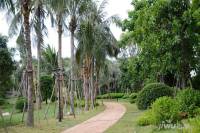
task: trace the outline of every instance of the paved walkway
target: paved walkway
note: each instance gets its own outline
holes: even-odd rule
[[[114,102],[104,102],[105,106],[106,106],[105,110],[101,113],[91,118],[84,122],[66,130],[61,133],[102,133],[107,129],[113,125],[123,116],[126,111],[126,109],[122,104]]]

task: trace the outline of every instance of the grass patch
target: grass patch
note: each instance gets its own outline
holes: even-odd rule
[[[131,104],[123,100],[124,101],[120,101],[126,108],[127,109],[126,112],[122,118],[113,126],[108,129],[105,133],[176,133],[179,131],[175,129],[167,130],[156,130],[156,127],[151,125],[149,126],[139,126],[137,123],[137,119],[145,112],[143,111],[138,110],[136,105],[135,104]]]
[[[105,107],[100,105],[96,109],[86,112],[83,111],[78,114],[75,119],[71,116],[68,116],[63,119],[62,123],[59,123],[57,119],[55,118],[57,113],[54,116],[55,107],[55,103],[50,104],[50,108],[47,116],[48,120],[44,120],[44,113],[46,109],[46,105],[44,104],[42,109],[39,111],[35,110],[37,111],[34,112],[35,126],[34,128],[29,128],[24,125],[24,122],[22,122],[22,113],[15,112],[15,113],[13,116],[11,123],[10,124],[9,118],[10,120],[10,116],[8,116],[4,117],[7,126],[10,126],[6,128],[8,128],[8,132],[15,133],[51,133],[60,132],[65,129],[69,128],[86,120],[93,116],[94,116],[105,109]],[[0,132],[4,132],[3,128],[3,124],[1,118],[0,119]],[[9,108],[4,108],[3,112],[7,111],[11,112],[11,108],[7,107]],[[25,119],[23,120],[26,120],[26,115],[25,113]]]

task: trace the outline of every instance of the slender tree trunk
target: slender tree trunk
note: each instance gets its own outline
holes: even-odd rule
[[[37,45],[37,57],[38,59],[37,66],[38,64],[37,69],[37,94],[36,98],[37,108],[40,109],[41,109],[41,100],[42,102],[41,97],[41,90],[40,83],[41,71],[40,73],[41,68],[40,63],[41,65],[41,52],[42,36],[41,21],[41,16],[40,11],[41,13],[41,8],[39,7],[36,14],[37,15],[38,23],[37,38],[37,42],[38,40]]]
[[[62,28],[61,15],[59,15],[61,14],[57,15],[58,29],[58,66],[59,68],[57,73],[58,79],[57,78],[58,82],[58,90],[57,88],[58,94],[58,104],[59,106],[58,117],[60,123],[63,118],[63,101],[62,84],[63,76],[62,72],[63,70],[62,55],[62,35],[63,31]]]
[[[84,91],[85,101],[85,111],[88,111],[89,109],[89,72],[88,61],[89,63],[87,56],[86,59],[84,61],[84,78],[83,76],[84,80],[83,87]]]
[[[29,7],[31,3],[30,4],[30,0],[23,0],[22,3],[23,14],[24,26],[25,39],[25,43],[27,51],[27,64],[28,80],[28,101],[27,118],[26,125],[30,127],[33,127],[34,125],[34,112],[33,95],[33,76],[32,59],[31,43],[30,34],[30,26],[29,21],[30,11],[30,7]]]
[[[93,79],[94,73],[94,62],[93,61],[95,60],[92,59],[91,69],[90,80],[90,84],[91,98],[91,107],[93,110],[95,105],[94,104],[94,77]]]
[[[96,102],[96,98],[97,92],[98,90],[100,95],[101,93],[99,87],[99,70],[96,70],[96,78],[95,85],[94,98]]]
[[[86,77],[84,77],[84,84],[83,82],[84,87],[83,85],[84,89],[85,101],[85,111],[88,111],[89,109],[89,79]]]
[[[70,92],[70,114],[73,114],[75,116],[74,101],[74,81],[75,83],[74,69],[75,65],[74,67],[75,63],[74,50],[74,29],[71,29],[71,85],[70,89],[71,87]]]

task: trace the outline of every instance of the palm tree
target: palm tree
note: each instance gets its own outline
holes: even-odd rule
[[[53,71],[55,71],[58,66],[58,60],[57,62],[58,57],[55,49],[53,47],[52,49],[50,45],[47,45],[42,52],[42,63],[43,61],[42,65],[43,63],[42,67],[43,71],[44,71],[50,75],[51,75]]]
[[[50,14],[52,22],[52,24],[56,23],[57,27],[58,37],[58,69],[59,67],[58,78],[59,82],[58,83],[58,97],[59,109],[58,114],[59,121],[60,123],[63,118],[63,96],[61,96],[62,92],[61,92],[63,76],[62,71],[63,71],[62,54],[62,40],[63,28],[68,27],[65,24],[65,20],[67,16],[67,10],[66,6],[67,4],[67,0],[49,0],[48,3],[48,10],[50,10]],[[53,15],[55,14],[56,16]]]
[[[0,0],[0,9],[5,10],[3,9],[7,9],[13,11],[15,10],[14,7],[13,1],[11,0]]]
[[[33,96],[33,76],[32,59],[31,43],[30,32],[30,22],[29,22],[31,7],[31,1],[29,0],[22,0],[21,3],[22,13],[23,17],[24,35],[25,42],[27,53],[27,65],[28,81],[28,104],[27,115],[27,119],[26,124],[31,127],[34,126],[34,113]]]
[[[68,0],[67,6],[68,14],[70,18],[69,26],[69,30],[71,34],[71,80],[72,78],[71,82],[70,101],[71,106],[70,110],[71,114],[75,115],[74,106],[74,89],[75,73],[75,69],[74,71],[75,65],[75,57],[74,53],[75,48],[74,44],[75,32],[79,23],[82,18],[82,16],[87,9],[87,6],[90,1],[88,0]]]
[[[45,13],[43,5],[44,4],[43,0],[35,0],[34,8],[35,12],[35,13],[34,17],[35,15],[33,22],[34,20],[33,24],[34,22],[34,28],[36,33],[37,43],[37,91],[36,102],[39,110],[40,108],[41,110],[41,93],[40,86],[41,64],[41,50],[43,49],[41,49],[43,42],[43,32],[46,28],[45,24],[44,26]]]
[[[77,61],[83,60],[83,78],[84,82],[83,85],[86,103],[85,106],[85,110],[89,110],[89,90],[91,95],[92,109],[94,106],[94,101],[95,95],[93,94],[97,91],[94,90],[94,81],[93,77],[95,76],[94,73],[94,69],[96,66],[96,81],[98,81],[100,66],[101,65],[103,65],[107,55],[113,55],[117,53],[117,48],[113,45],[116,44],[116,40],[110,30],[109,27],[110,22],[113,22],[110,20],[114,20],[115,21],[119,19],[115,16],[112,16],[108,19],[104,19],[104,13],[105,15],[104,9],[106,2],[107,1],[103,1],[99,7],[99,9],[95,2],[91,4],[86,16],[86,19],[82,21],[78,31],[77,37],[79,42],[78,49],[76,54],[77,58]]]
[[[33,3],[30,4],[35,6],[31,6],[31,9],[33,16],[31,19],[30,23],[31,29],[33,29],[35,31],[36,35],[37,36],[33,38],[36,40],[37,44],[37,52],[38,56],[37,71],[37,95],[36,99],[39,110],[41,107],[40,82],[39,83],[40,77],[40,71],[41,53],[41,47],[43,43],[43,35],[45,31],[46,27],[44,24],[45,15],[44,6],[44,1],[42,0],[34,0]],[[14,14],[14,18],[12,20],[9,30],[9,35],[12,36],[18,34],[19,29],[20,31],[17,39],[17,43],[19,47],[23,47],[24,43],[24,39],[23,33],[24,31],[22,23],[23,19],[22,16],[23,12],[20,7],[20,3],[18,0],[16,6],[16,11],[18,11]],[[25,59],[24,62],[25,64]],[[23,57],[22,59],[24,59]]]

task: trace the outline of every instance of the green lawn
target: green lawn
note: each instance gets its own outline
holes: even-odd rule
[[[44,113],[46,109],[46,105],[44,103],[42,110],[38,111],[35,111],[35,127],[33,128],[29,128],[25,127],[23,123],[21,122],[22,118],[22,113],[15,113],[13,116],[11,124],[9,121],[10,116],[8,117],[4,117],[6,122],[7,126],[9,125],[9,127],[7,127],[9,132],[14,133],[56,133],[73,126],[82,122],[97,114],[105,109],[104,106],[99,106],[95,109],[91,111],[85,112],[82,111],[78,116],[77,114],[75,119],[71,116],[69,116],[65,117],[62,123],[57,122],[56,118],[55,120],[56,115],[54,115],[55,105],[56,104],[51,104],[50,107],[48,114],[48,120],[44,120]],[[11,107],[10,105],[6,105],[9,107],[4,107],[4,111],[8,111],[10,112],[12,108]],[[0,117],[0,132],[3,132],[3,127],[2,120]]]
[[[125,106],[127,110],[125,114],[115,125],[108,129],[105,133],[153,133],[151,132],[160,133],[176,133],[179,131],[175,130],[164,130],[160,131],[156,130],[156,127],[152,126],[147,126],[141,127],[143,126],[138,126],[136,122],[138,117],[143,114],[143,111],[138,110],[135,104],[131,104],[125,101],[119,101]]]

